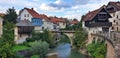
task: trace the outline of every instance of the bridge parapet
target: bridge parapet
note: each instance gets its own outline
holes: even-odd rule
[[[95,35],[102,37],[108,41],[110,43],[111,43],[115,51],[115,58],[119,58],[120,56],[120,32],[117,32],[114,31],[110,32],[99,32],[92,34]]]

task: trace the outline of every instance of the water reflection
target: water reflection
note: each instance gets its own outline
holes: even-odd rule
[[[68,43],[62,43],[58,45],[54,50],[58,53],[58,57],[61,58],[85,58],[83,55],[78,52],[76,51],[78,50],[73,50],[71,49],[71,45]]]

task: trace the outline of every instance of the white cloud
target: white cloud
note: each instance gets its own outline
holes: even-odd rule
[[[62,16],[66,18],[72,19],[77,18],[75,19],[81,20],[81,16],[83,15],[80,14],[70,14],[72,15],[68,15]]]
[[[40,9],[44,11],[53,12],[63,12],[64,10],[64,8],[60,9],[58,9],[54,7],[49,6],[48,4],[43,3],[40,5]]]
[[[48,5],[44,3],[40,5],[40,9],[42,10],[51,11],[55,11],[57,9],[53,7],[51,7]]]

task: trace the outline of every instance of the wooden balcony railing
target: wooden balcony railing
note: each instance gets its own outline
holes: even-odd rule
[[[90,27],[97,27],[108,26],[108,27],[112,26],[112,23],[110,22],[98,22],[94,23],[85,23],[85,26]]]

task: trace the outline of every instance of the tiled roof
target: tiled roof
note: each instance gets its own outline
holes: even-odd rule
[[[16,26],[33,26],[31,22],[28,20],[20,20],[19,23],[16,24]]]
[[[69,23],[71,24],[78,24],[80,22],[78,20],[74,20]]]
[[[49,17],[50,21],[51,21],[56,24],[58,24],[59,22],[63,22],[65,21],[61,19],[56,17]]]
[[[2,17],[6,15],[4,13],[0,13],[1,18]]]
[[[83,17],[83,21],[88,21],[93,19],[97,14],[99,12],[104,8],[105,8],[105,5],[104,5],[98,9],[95,10],[88,13]]]
[[[108,5],[112,5],[118,9],[116,10],[119,10],[120,12],[120,2],[109,2]]]
[[[48,15],[43,14],[39,14],[40,16],[40,18],[47,20],[45,21],[50,21],[48,17],[46,16]]]
[[[33,17],[34,18],[41,18],[39,14],[32,8],[33,9],[25,8]]]

